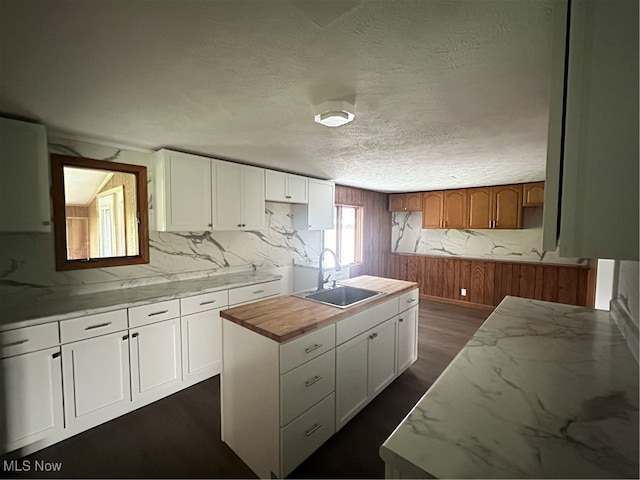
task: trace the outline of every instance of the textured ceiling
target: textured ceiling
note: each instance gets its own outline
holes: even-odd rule
[[[532,181],[544,179],[551,48],[551,1],[507,0],[390,1],[340,0],[72,1],[0,0],[0,113],[44,123],[52,131],[155,150],[166,147],[295,172],[380,191],[412,191]],[[314,105],[333,99],[355,101],[355,121],[334,130],[314,123]]]

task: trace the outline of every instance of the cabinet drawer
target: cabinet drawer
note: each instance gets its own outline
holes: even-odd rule
[[[180,317],[180,303],[178,299],[175,299],[152,304],[129,308],[129,327],[137,327],[173,318]]]
[[[222,290],[224,291],[211,292],[180,299],[180,311],[182,316],[209,310],[228,306],[228,290]]]
[[[288,475],[303,461],[333,435],[335,428],[335,394],[332,393],[327,397],[281,430],[281,454],[282,458],[281,467],[281,477],[283,478]]]
[[[74,319],[62,321],[60,323],[60,334],[62,343],[67,343],[98,336],[127,329],[127,311],[124,309],[99,314],[86,316]]]
[[[354,315],[338,322],[336,328],[336,342],[338,345],[370,329],[384,321],[398,314],[398,298],[396,297],[362,312],[357,313]]]
[[[281,402],[281,426],[286,425],[302,413],[335,390],[335,352],[333,349],[281,376],[280,382]]]
[[[58,321],[46,324],[0,332],[0,357],[3,358],[35,351],[59,345]]]
[[[334,348],[335,344],[335,325],[333,324],[302,336],[285,343],[280,346],[280,373],[283,374],[304,363]]]
[[[229,290],[229,304],[230,306],[242,303],[249,302],[263,298],[280,294],[280,280],[274,280],[274,281],[247,286]]]
[[[418,289],[414,289],[399,296],[399,305],[398,312],[402,312],[418,304],[419,300],[419,293]]]

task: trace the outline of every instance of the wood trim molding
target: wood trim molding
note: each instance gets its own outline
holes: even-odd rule
[[[450,304],[473,308],[481,310],[492,311],[497,307],[489,305],[482,304],[460,300],[421,294],[420,293],[419,298],[422,299],[441,303]]]

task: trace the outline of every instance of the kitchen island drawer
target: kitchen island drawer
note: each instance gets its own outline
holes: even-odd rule
[[[60,334],[62,343],[68,343],[99,336],[127,329],[127,313],[126,309],[122,309],[109,312],[81,317],[60,322]]]
[[[3,358],[35,351],[55,346],[59,344],[58,322],[50,323],[0,332],[0,357]]]
[[[138,327],[153,323],[178,317],[180,316],[180,301],[176,299],[167,301],[157,302],[152,304],[133,307],[129,308],[129,328]]]
[[[281,430],[281,478],[286,477],[303,461],[335,433],[335,396],[333,392],[323,400]]]
[[[316,357],[334,348],[335,346],[335,325],[332,324],[325,327],[297,338],[280,345],[280,373],[283,374]]]
[[[355,314],[343,320],[337,322],[336,333],[336,344],[341,344],[372,328],[390,318],[398,314],[398,299],[395,298],[376,305],[368,309]]]
[[[335,352],[331,350],[281,376],[280,386],[281,410],[280,421],[282,426],[286,425],[298,416],[335,390]]]
[[[414,289],[399,296],[399,305],[398,312],[402,312],[418,304],[419,302],[419,289]]]
[[[261,283],[233,289],[229,290],[229,305],[231,306],[243,303],[251,302],[259,299],[282,294],[281,293],[280,280],[276,280],[268,282]]]
[[[180,310],[182,316],[197,313],[208,310],[226,307],[228,304],[228,292],[226,289],[221,291],[205,293],[180,299]]]

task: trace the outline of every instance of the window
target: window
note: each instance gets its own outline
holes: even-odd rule
[[[343,205],[336,205],[335,220],[335,228],[331,230],[324,230],[324,247],[329,248],[336,252],[339,261],[341,265],[347,265],[362,262],[362,233],[363,207]],[[325,264],[328,266],[333,266],[333,260],[329,254],[325,258]]]

